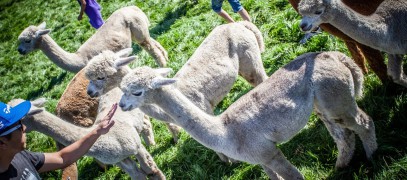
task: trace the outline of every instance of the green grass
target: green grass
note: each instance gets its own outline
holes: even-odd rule
[[[289,142],[279,145],[286,157],[309,179],[405,179],[407,175],[407,97],[405,88],[380,83],[376,75],[370,73],[365,76],[364,97],[358,101],[359,106],[374,119],[379,147],[371,163],[365,158],[363,148],[358,140],[354,157],[349,167],[339,170],[334,169],[337,153],[336,146],[323,124],[314,114],[305,128]],[[63,70],[56,66],[40,50],[25,56],[19,55],[17,51],[17,38],[23,29],[30,25],[37,25],[44,21],[51,30],[50,36],[66,51],[73,52],[96,31],[88,24],[86,15],[82,21],[76,20],[79,10],[78,2],[70,0],[27,1],[17,0],[1,0],[0,5],[0,91],[0,101],[6,102],[14,98],[34,99],[45,96],[48,100],[45,108],[51,112],[55,112],[55,106],[68,83],[74,74]],[[210,9],[210,0],[198,0],[196,4],[191,0],[150,0],[146,1],[134,0],[116,2],[104,0],[98,0],[103,7],[102,14],[105,19],[118,8],[130,5],[138,5],[147,15],[151,21],[150,32],[152,37],[162,44],[169,54],[168,66],[178,71],[213,28],[225,22]],[[286,0],[245,0],[241,1],[264,36],[266,49],[262,56],[265,68],[269,75],[298,56],[306,52],[335,50],[350,54],[342,42],[326,33],[316,36],[304,45],[297,44],[303,35],[299,30],[299,17]],[[153,119],[154,133],[158,145],[148,148],[159,167],[169,179],[268,179],[265,173],[259,166],[246,163],[228,164],[221,162],[215,153],[196,142],[187,133],[182,132],[179,144],[172,143],[171,136],[163,124]],[[105,169],[100,169],[92,158],[84,157],[78,161],[80,179],[129,179],[128,175],[115,166],[109,166]],[[50,152],[55,150],[55,143],[51,138],[36,132],[30,132],[28,136],[28,149],[34,151]],[[253,88],[240,77],[232,90],[218,106],[214,113],[219,114],[237,99]],[[133,44],[134,54],[141,60],[132,64],[132,67],[146,65],[157,67],[153,59],[136,44]],[[60,179],[61,171],[40,174],[43,179]],[[223,8],[237,20],[241,18],[233,12],[226,1]]]

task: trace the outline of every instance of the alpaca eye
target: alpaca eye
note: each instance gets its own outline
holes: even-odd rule
[[[97,80],[104,80],[106,78],[104,77],[98,77]]]
[[[323,13],[323,11],[321,10],[319,10],[314,13],[317,15],[319,15]]]
[[[32,42],[30,41],[32,40],[26,40],[23,42],[28,43]]]
[[[132,94],[135,96],[141,96],[142,94],[142,92],[136,92]]]

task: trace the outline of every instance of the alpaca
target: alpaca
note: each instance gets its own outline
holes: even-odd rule
[[[378,77],[382,82],[388,82],[389,80],[386,71],[387,68],[384,62],[384,59],[381,53],[377,50],[365,45],[359,43],[348,36],[330,24],[324,23],[319,25],[323,30],[329,33],[338,37],[343,40],[354,60],[363,71],[365,73],[367,73],[367,69],[365,63],[365,58],[368,63],[373,71]],[[361,14],[368,15],[374,12],[378,6],[384,0],[342,0],[342,2],[351,8],[355,11]],[[301,0],[289,0],[289,2],[298,13],[298,4]]]
[[[78,125],[86,127],[92,125],[96,117],[98,104],[97,98],[91,98],[86,93],[86,86],[89,82],[84,76],[81,70],[92,57],[107,49],[115,51],[131,47],[132,40],[135,41],[152,56],[161,67],[165,67],[168,56],[166,50],[156,41],[150,37],[148,29],[149,21],[146,15],[137,6],[128,6],[115,11],[98,31],[93,35],[74,53],[70,53],[63,50],[48,34],[50,30],[46,29],[46,23],[44,22],[37,26],[29,26],[21,33],[18,39],[20,43],[18,47],[19,53],[24,55],[38,49],[42,50],[45,55],[58,66],[65,70],[78,73],[71,81],[65,91],[62,95],[57,105],[56,111],[57,115]],[[70,177],[75,175],[66,175]]]
[[[77,72],[83,68],[90,59],[104,50],[108,50],[117,51],[122,49],[131,47],[132,40],[135,41],[152,56],[161,67],[166,67],[167,53],[163,47],[156,41],[150,37],[148,29],[149,24],[149,20],[142,10],[135,6],[130,6],[118,9],[108,18],[105,24],[101,27],[74,53],[70,53],[63,50],[48,34],[51,30],[45,29],[45,22],[37,26],[29,26],[19,35],[18,39],[20,43],[17,50],[23,55],[37,49],[42,50],[48,58],[61,68],[68,71]]]
[[[180,79],[177,88],[197,106],[206,112],[212,114],[215,107],[229,92],[240,73],[252,86],[256,86],[265,80],[267,76],[263,67],[260,54],[264,49],[263,39],[261,34],[255,25],[246,21],[226,24],[217,27],[213,30],[198,48],[187,62],[178,72],[175,76]],[[118,87],[121,80],[130,70],[126,65],[132,59],[118,60],[114,60],[114,53],[105,52],[103,55],[94,57],[84,69],[87,77],[90,81],[88,88],[88,95],[95,96],[101,94],[105,91],[109,91],[111,88]],[[162,121],[169,122],[173,122],[172,118],[168,116],[165,112],[156,107],[150,105],[139,108],[148,115]],[[220,158],[225,162],[232,160],[220,154]]]
[[[337,144],[339,153],[336,164],[337,168],[346,166],[352,157],[355,145],[354,131],[362,139],[367,158],[371,158],[377,147],[373,120],[356,105],[355,97],[362,94],[363,75],[361,71],[353,61],[340,52],[324,52],[320,53],[309,53],[302,55],[278,70],[264,82],[240,98],[221,114],[216,116],[206,113],[198,108],[173,85],[178,79],[162,77],[169,73],[169,69],[160,69],[156,70],[149,67],[136,68],[124,77],[120,85],[123,93],[119,106],[124,110],[130,110],[146,104],[153,104],[158,106],[172,117],[176,123],[187,131],[192,137],[205,146],[232,158],[254,164],[260,164],[271,178],[300,179],[304,178],[296,168],[288,161],[275,144],[287,141],[295,135],[306,125],[313,108],[325,124]]]
[[[127,173],[129,174],[132,179],[146,179],[146,175],[151,175],[155,178],[160,179],[165,179],[165,177],[155,164],[152,157],[141,143],[141,141],[134,126],[138,126],[133,121],[128,119],[127,113],[119,113],[117,111],[113,117],[116,122],[115,124],[108,133],[100,137],[91,148],[86,155],[93,157],[106,164],[115,164]],[[34,130],[45,134],[52,137],[57,141],[66,146],[78,140],[91,131],[95,127],[85,128],[74,125],[40,108],[40,107],[44,102],[44,100],[37,100],[32,102],[32,106],[29,113],[21,121],[27,126],[26,131],[29,132]],[[10,105],[16,105],[24,100],[16,99],[9,102]],[[131,158],[134,154],[140,165],[140,170],[138,167],[136,162]],[[101,120],[104,116],[98,116]],[[106,107],[108,109],[105,113],[110,109]]]
[[[350,9],[339,0],[302,0],[298,6],[299,12],[303,17],[300,24],[301,30],[308,31],[322,23],[329,23],[344,33],[358,42],[365,45],[378,50],[383,51],[389,54],[387,72],[394,82],[407,88],[407,79],[402,68],[402,55],[407,54],[407,37],[404,37],[403,34],[407,28],[407,4],[405,1],[395,0],[388,0],[381,3],[377,8],[375,12],[367,16],[359,14]]]
[[[101,96],[99,98],[107,103],[111,102],[105,100],[105,94],[110,93],[111,95],[113,89],[118,88],[120,82],[122,77],[130,71],[130,67],[126,66],[125,65],[135,59],[136,59],[136,56],[125,57],[131,54],[132,50],[131,48],[127,48],[116,53],[108,50],[104,51],[90,60],[84,69],[85,76],[88,80],[89,84],[83,84],[82,88],[88,87],[87,90],[88,95],[93,98]],[[180,128],[170,123],[166,123],[169,130],[173,136],[174,142],[178,142],[178,135]],[[143,131],[152,134],[151,124],[147,116],[144,123],[148,129],[144,129]],[[93,91],[95,88],[103,90],[104,91]],[[127,62],[122,64],[117,64],[117,62],[121,62],[124,61]],[[121,94],[121,90],[115,93]],[[155,140],[150,138],[146,138],[151,140]]]

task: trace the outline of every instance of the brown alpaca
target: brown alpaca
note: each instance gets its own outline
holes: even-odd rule
[[[380,51],[359,43],[354,40],[333,26],[329,24],[321,24],[320,27],[327,32],[333,35],[338,37],[344,41],[347,47],[350,52],[352,57],[358,66],[362,69],[364,73],[367,73],[367,69],[365,63],[365,58],[372,69],[382,82],[385,82],[389,80],[386,69],[387,68],[384,62],[384,59]],[[342,0],[342,2],[354,10],[361,14],[366,15],[373,13],[376,9],[384,0]],[[298,13],[298,4],[301,0],[289,0],[290,3]]]

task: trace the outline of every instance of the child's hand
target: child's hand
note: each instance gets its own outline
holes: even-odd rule
[[[111,108],[107,115],[105,116],[99,124],[96,131],[97,131],[98,134],[106,134],[115,123],[115,122],[112,118],[115,113],[115,112],[117,108],[117,103],[114,103]]]

